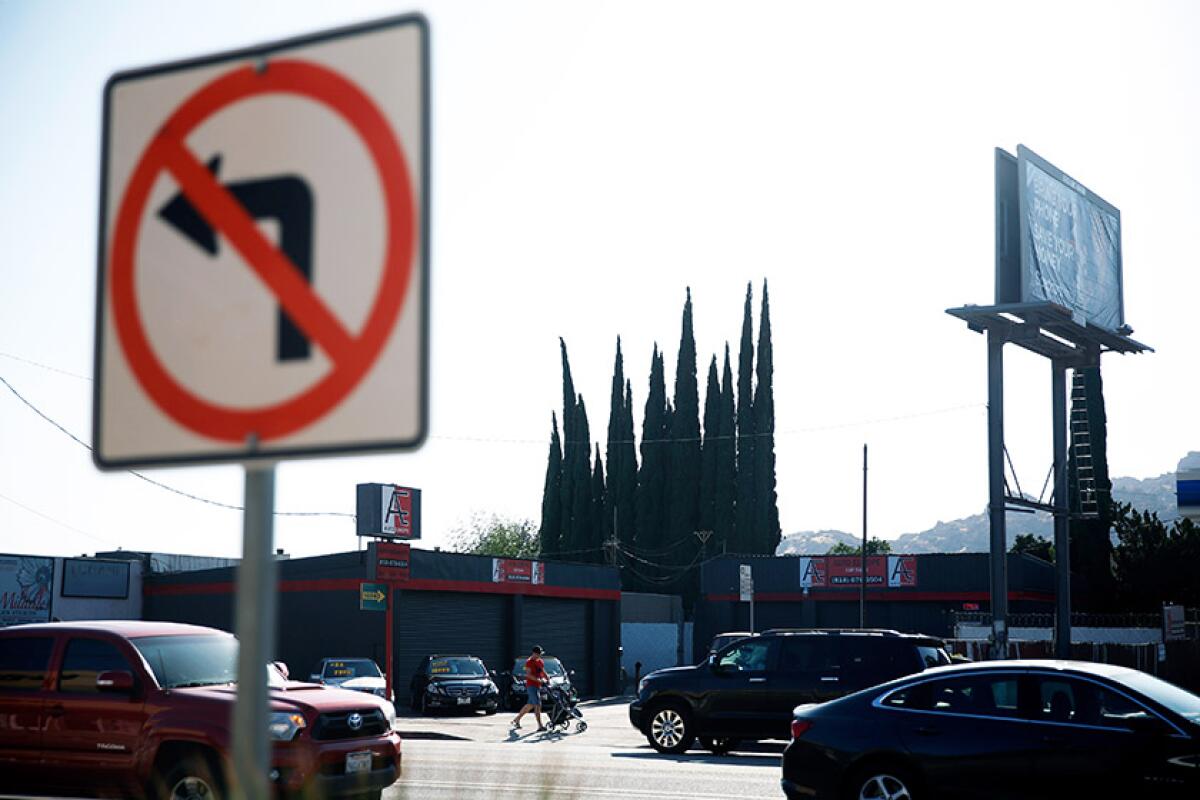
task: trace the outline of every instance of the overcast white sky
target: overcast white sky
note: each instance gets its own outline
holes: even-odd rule
[[[0,14],[0,375],[63,427],[89,440],[102,86],[113,71],[208,53],[412,10],[425,12],[431,24],[433,77],[431,437],[418,454],[287,462],[278,471],[277,510],[353,513],[356,482],[395,482],[424,488],[425,547],[446,544],[450,528],[476,511],[538,519],[551,411],[561,402],[557,337],[565,337],[595,435],[606,428],[614,339],[622,335],[640,424],[653,342],[665,347],[671,383],[685,286],[693,289],[701,374],[727,339],[736,348],[745,282],[770,280],[774,336],[779,504],[783,533],[822,528],[860,529],[861,446],[871,445],[871,532],[888,538],[982,510],[986,502],[985,340],[942,312],[948,307],[993,301],[993,148],[1026,144],[1122,209],[1126,319],[1156,354],[1104,358],[1111,473],[1145,478],[1168,471],[1200,440],[1196,362],[1198,270],[1200,13],[1189,3],[523,3],[39,3],[6,1]],[[240,553],[241,515],[168,493],[128,475],[98,473],[85,449],[45,423],[0,385],[0,552],[66,555],[118,547],[234,557]],[[1036,493],[1050,465],[1049,364],[1007,348],[1007,438],[1022,484]],[[276,544],[297,556],[355,548],[351,520],[280,517]],[[153,471],[151,477],[205,498],[240,505],[243,471],[230,466]]]

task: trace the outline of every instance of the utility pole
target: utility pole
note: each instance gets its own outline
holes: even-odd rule
[[[860,608],[860,629],[866,628],[865,601],[867,577],[867,545],[868,541],[867,518],[867,486],[868,464],[868,446],[864,442],[863,449],[863,492],[862,496],[863,510],[861,555]]]

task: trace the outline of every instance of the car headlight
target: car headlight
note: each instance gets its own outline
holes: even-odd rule
[[[384,687],[379,687],[371,690],[374,694],[380,697],[385,697],[385,691],[386,691]]]
[[[383,707],[384,714],[387,721],[389,730],[396,730],[397,726],[397,718],[394,706],[390,703],[385,703]]]
[[[484,694],[493,694],[498,692],[497,685],[496,687],[495,683],[489,680],[485,685],[484,690]]]
[[[270,717],[268,728],[271,739],[277,741],[292,741],[301,729],[306,728],[306,721],[303,715],[297,712],[273,712]]]
[[[431,683],[426,688],[426,692],[433,694],[445,694],[444,688],[437,684]]]
[[[639,681],[638,688],[638,692],[639,696],[644,690],[648,682],[648,677],[644,677]]]

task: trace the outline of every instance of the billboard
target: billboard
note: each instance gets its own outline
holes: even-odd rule
[[[1016,159],[1002,150],[996,150],[996,303],[1031,303],[1050,302],[1067,308],[1078,319],[1114,332],[1124,324],[1123,303],[1121,211],[1023,145],[1019,145]]]
[[[518,559],[511,559],[493,558],[492,580],[496,583],[512,583],[545,584],[545,567],[541,562]]]
[[[130,579],[130,561],[106,561],[94,559],[64,559],[61,595],[65,597],[123,599],[128,598]]]
[[[800,585],[803,589],[856,587],[863,584],[861,556],[800,557]],[[917,558],[913,556],[871,556],[867,558],[866,583],[868,587],[908,588],[917,586]]]
[[[374,537],[409,540],[420,539],[420,516],[421,490],[392,484],[369,483],[356,485],[356,525],[357,535]]]
[[[0,555],[0,627],[27,623],[46,622],[50,621],[51,601],[53,593],[54,558],[11,555]]]

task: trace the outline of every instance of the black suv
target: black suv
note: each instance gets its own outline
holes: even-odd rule
[[[425,657],[421,662],[410,683],[412,709],[426,715],[435,710],[456,710],[473,711],[482,710],[488,715],[496,713],[499,701],[499,693],[484,664],[479,658],[467,655],[435,655]]]
[[[833,699],[898,677],[951,663],[942,642],[935,638],[886,630],[852,630],[778,629],[729,644],[700,664],[654,671],[640,681],[637,698],[629,707],[630,720],[659,752],[683,753],[699,735],[703,746],[715,753],[728,752],[738,740],[788,739],[794,706]]]

